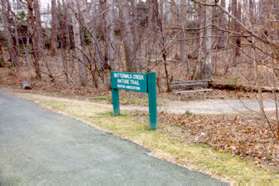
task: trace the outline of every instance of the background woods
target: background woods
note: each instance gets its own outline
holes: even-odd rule
[[[170,91],[170,83],[174,80],[206,79],[238,82],[242,84],[275,85],[273,79],[277,80],[277,72],[279,28],[279,2],[275,0],[148,0],[83,0],[79,1],[71,0],[51,0],[47,1],[31,0],[1,0],[1,49],[0,55],[1,63],[15,67],[18,80],[27,79],[37,81],[41,79],[56,84],[62,84],[66,86],[82,86],[100,88],[104,88],[108,81],[108,74],[111,70],[128,71],[156,71],[158,75],[158,85],[162,91]]]

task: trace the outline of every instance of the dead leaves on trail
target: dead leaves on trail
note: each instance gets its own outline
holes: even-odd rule
[[[279,144],[274,141],[272,134],[267,125],[263,121],[252,118],[250,119],[238,116],[230,117],[232,116],[210,116],[192,115],[189,113],[182,115],[177,115],[164,113],[160,113],[159,117],[162,123],[170,124],[173,126],[178,126],[188,133],[190,133],[190,137],[184,138],[185,142],[191,142],[208,144],[218,150],[230,152],[235,155],[238,155],[242,157],[250,157],[260,164],[267,164],[279,168]]]

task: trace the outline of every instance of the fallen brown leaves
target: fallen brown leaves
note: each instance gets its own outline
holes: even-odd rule
[[[272,133],[264,122],[264,121],[251,117],[251,118],[240,116],[212,116],[186,114],[182,115],[177,115],[164,113],[160,113],[159,118],[162,124],[163,123],[181,128],[184,133],[179,133],[181,139],[184,137],[180,135],[185,134],[184,141],[186,142],[190,142],[207,144],[218,150],[230,152],[241,157],[250,158],[254,159],[257,164],[262,165],[268,165],[273,167],[279,169],[279,142],[272,138]]]

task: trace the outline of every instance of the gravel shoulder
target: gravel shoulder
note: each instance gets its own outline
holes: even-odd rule
[[[188,112],[195,114],[244,114],[248,112],[252,113],[256,113],[260,111],[259,103],[258,100],[252,99],[241,100],[233,99],[228,99],[224,100],[220,99],[207,99],[209,100],[191,101],[167,101],[163,106],[158,106],[158,111],[163,112],[177,114],[183,114]],[[138,106],[124,105],[120,107],[124,110],[129,110],[148,111],[148,107]],[[271,100],[265,100],[264,103],[265,111],[271,111],[275,110],[275,103]]]

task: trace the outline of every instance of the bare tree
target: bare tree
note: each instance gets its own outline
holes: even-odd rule
[[[137,69],[135,65],[136,55],[136,40],[135,35],[133,31],[133,20],[130,14],[131,5],[132,4],[127,1],[129,0],[117,0],[118,4],[120,16],[123,22],[123,29],[121,29],[121,33],[123,40],[125,54],[126,66],[127,71],[137,71]]]
[[[233,46],[234,50],[233,59],[233,65],[236,65],[237,63],[237,57],[240,56],[241,39],[240,35],[241,27],[239,23],[235,20],[233,20],[233,28],[236,34],[237,35],[233,35]],[[241,2],[237,0],[232,0],[232,14],[239,20],[241,20]]]
[[[17,50],[17,46],[14,44],[13,39],[13,31],[12,29],[13,25],[11,21],[13,19],[12,17],[11,6],[9,0],[1,0],[1,8],[2,6],[1,14],[3,22],[4,29],[4,33],[7,40],[9,54],[12,65],[14,66],[18,65],[19,62]]]
[[[115,21],[114,17],[116,16],[115,13],[115,0],[107,0],[107,10],[108,8],[106,15],[106,28],[107,32],[106,39],[107,46],[108,62],[108,63],[114,71],[115,70],[118,68],[117,62],[115,58],[116,42],[114,31],[115,31]]]
[[[205,23],[204,36],[205,48],[204,55],[205,53],[204,60],[204,64],[203,62],[201,73],[202,71],[202,76],[200,76],[204,79],[211,79],[212,77],[212,38],[212,24],[213,8],[212,6],[208,6],[207,8],[206,6],[205,17]],[[207,3],[210,4],[214,4],[215,1],[213,0],[207,0]]]
[[[164,31],[163,25],[162,18],[159,13],[159,7],[158,0],[149,0],[149,8],[148,27],[152,30],[154,34],[153,34],[158,41],[158,43],[160,51],[161,58],[163,61],[163,65],[166,81],[166,91],[169,92],[171,91],[170,84],[170,76],[168,68],[167,59],[168,54],[166,44],[166,35]]]
[[[187,25],[187,21],[186,17],[187,17],[186,1],[184,0],[180,0],[179,3],[179,11],[178,22],[179,22],[181,27],[181,31],[179,37],[179,41],[180,59],[182,64],[185,63],[187,64],[187,72],[190,72],[190,68],[188,58],[187,48],[186,37],[186,31],[185,29]]]
[[[81,28],[82,26],[80,20],[82,15],[80,13],[81,5],[79,1],[72,1],[71,6],[72,4],[71,14],[73,30],[74,35],[75,53],[76,62],[77,62],[79,70],[79,75],[80,83],[82,86],[86,86],[87,82],[87,75],[86,70],[85,63],[83,60],[82,47],[81,34]]]
[[[4,66],[4,58],[2,45],[0,42],[0,67]]]
[[[57,20],[58,16],[57,11],[56,0],[52,0],[51,3],[51,18],[52,16],[51,21],[51,38],[50,45],[51,51],[51,55],[56,55],[57,45]]]
[[[216,2],[212,0],[207,0],[205,4],[212,5],[210,6],[199,5],[198,18],[199,16],[199,27],[200,31],[199,44],[199,54],[198,61],[199,65],[197,65],[195,75],[194,73],[194,78],[197,79],[211,79],[213,74],[212,69],[212,25],[213,19],[212,21],[213,13],[213,6]]]
[[[252,24],[254,24],[256,20],[255,17],[255,0],[249,0],[249,17]]]
[[[217,16],[218,22],[218,26],[217,30],[218,35],[217,44],[217,48],[220,49],[225,48],[225,43],[226,33],[222,30],[220,29],[225,29],[226,27],[226,17],[224,12],[222,11],[217,7],[217,11],[218,15],[217,14],[218,18]],[[226,0],[221,0],[220,2],[220,6],[224,7],[225,9],[226,5]]]
[[[40,56],[42,41],[41,36],[42,32],[41,28],[40,16],[39,11],[40,13],[39,7],[40,9],[39,5],[38,0],[27,0],[28,18],[28,24],[31,25],[28,29],[29,35],[31,39],[32,43],[32,48],[33,64],[35,71],[37,80],[42,78],[41,74],[40,63]]]

